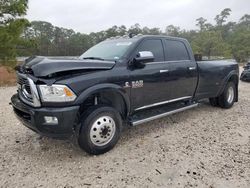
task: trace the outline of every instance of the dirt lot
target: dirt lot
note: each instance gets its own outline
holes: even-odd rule
[[[123,135],[117,146],[112,151],[100,156],[89,156],[70,141],[57,140],[41,137],[26,128],[17,121],[9,105],[10,97],[16,91],[15,87],[0,88],[0,187],[120,187],[205,187],[212,188],[223,187],[228,188],[243,187],[250,188],[250,83],[240,82],[240,100],[233,108],[226,110],[211,107],[207,102],[194,109],[135,127],[124,130]]]
[[[12,68],[4,66],[1,66],[1,63],[0,66],[0,86],[10,85],[14,85],[16,81],[16,77],[15,72]]]

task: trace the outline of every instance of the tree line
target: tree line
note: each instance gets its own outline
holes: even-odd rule
[[[126,35],[130,33],[134,34],[157,35],[165,35],[185,38],[190,42],[194,52],[210,58],[214,56],[228,58],[234,58],[239,62],[246,62],[250,57],[250,15],[245,14],[236,22],[227,21],[231,13],[231,8],[226,8],[214,17],[215,23],[213,24],[209,23],[205,18],[201,17],[196,19],[196,26],[200,29],[194,30],[186,30],[174,25],[168,25],[164,31],[158,28],[141,27],[138,23],[128,28],[124,25],[112,27],[102,31],[86,34],[74,31],[74,30],[55,26],[48,22],[42,21],[29,21],[19,17],[25,15],[27,7],[27,0],[0,0],[0,40],[1,44],[0,49],[0,59],[10,59],[19,56],[41,55],[46,56],[78,56],[95,44],[104,40],[107,38]]]

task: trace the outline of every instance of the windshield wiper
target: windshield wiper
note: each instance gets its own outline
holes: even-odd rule
[[[87,59],[100,60],[104,61],[104,59],[103,58],[95,57],[85,57],[82,59]]]

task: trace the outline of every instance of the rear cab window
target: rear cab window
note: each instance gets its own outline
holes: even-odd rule
[[[166,59],[166,61],[179,61],[190,60],[190,58],[189,54],[185,45],[182,41],[166,39],[164,41],[165,45],[165,49],[164,51]]]

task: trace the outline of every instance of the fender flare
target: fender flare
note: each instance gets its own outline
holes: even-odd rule
[[[223,92],[229,80],[234,76],[238,77],[237,78],[236,93],[236,101],[238,101],[238,88],[239,78],[239,74],[237,70],[232,70],[223,80],[222,82],[222,86],[217,95],[218,96],[220,96]]]
[[[120,86],[115,84],[105,83],[104,83],[102,84],[95,85],[83,91],[77,98],[75,102],[75,104],[81,104],[90,96],[96,93],[98,93],[104,91],[112,91],[118,93],[123,99],[126,107],[127,113],[127,117],[130,112],[130,100],[128,95],[124,88],[123,88]]]

